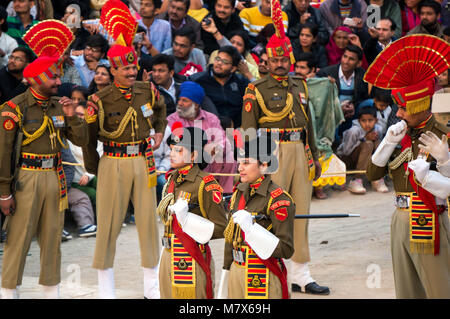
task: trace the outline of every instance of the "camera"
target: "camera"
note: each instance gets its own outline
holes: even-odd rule
[[[212,16],[213,15],[209,14],[205,16],[202,21],[203,22],[207,25],[210,25],[212,22]]]
[[[133,42],[135,44],[143,41],[143,35],[142,33],[139,33],[135,34],[135,36]]]

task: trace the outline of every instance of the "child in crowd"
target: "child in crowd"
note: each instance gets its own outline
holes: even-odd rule
[[[352,121],[352,127],[343,133],[343,139],[341,144],[337,150],[337,155],[345,162],[347,169],[366,170],[369,159],[380,143],[382,135],[381,127],[377,123],[377,108],[370,106],[365,106],[360,109],[358,113],[358,119]],[[362,178],[363,174],[355,174],[353,178],[351,179],[347,188],[351,192],[357,194],[365,194],[366,190],[363,185]],[[388,190],[383,179],[372,182],[372,187],[379,192],[387,192]]]
[[[392,112],[392,106],[391,108],[392,101],[390,96],[386,94],[376,94],[374,97],[373,101],[373,105],[376,107],[377,111],[377,120],[378,118],[377,124],[380,126],[381,130],[381,134],[380,139],[382,139],[386,133],[386,132],[388,128],[388,120]]]

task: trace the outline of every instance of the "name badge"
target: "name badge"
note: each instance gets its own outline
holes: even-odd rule
[[[243,253],[242,251],[233,249],[233,258],[236,262],[240,263],[244,263],[244,258]]]
[[[53,160],[55,159],[51,158],[47,158],[49,159],[42,159],[41,163],[41,168],[46,169],[54,168],[53,167],[53,162],[54,164]]]
[[[60,128],[64,127],[64,116],[52,116],[52,118],[53,124],[55,128]]]
[[[300,139],[300,132],[291,132],[290,137],[290,141],[299,141]]]
[[[397,195],[395,198],[395,206],[402,209],[408,209],[410,206],[410,197],[405,195]]]
[[[127,155],[138,155],[139,153],[139,144],[134,144],[136,145],[127,145]]]
[[[280,96],[274,96],[270,99],[273,101],[283,100],[282,99],[282,97]]]
[[[144,117],[150,117],[153,113],[150,103],[148,103],[146,104],[141,106],[141,109]]]

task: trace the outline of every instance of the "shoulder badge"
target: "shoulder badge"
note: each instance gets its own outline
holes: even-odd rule
[[[9,131],[13,130],[16,124],[15,123],[11,118],[8,118],[4,120],[3,124],[3,128],[8,131]]]
[[[97,102],[101,99],[95,94],[92,94],[91,96],[91,100],[95,103],[99,103]]]
[[[273,199],[274,197],[274,199],[282,194],[283,194],[283,190],[281,188],[277,188],[277,189],[271,192],[270,194]]]
[[[287,217],[288,216],[288,212],[286,207],[282,207],[274,211],[274,214],[276,218],[280,221],[284,221]]]
[[[291,205],[291,202],[287,200],[280,200],[276,202],[270,206],[270,210],[274,210],[282,206],[287,206],[287,207]]]
[[[218,184],[215,183],[211,184],[205,187],[205,189],[206,191],[217,190],[221,192],[223,192],[223,188]]]
[[[91,101],[88,101],[86,105],[85,114],[85,119],[88,124],[95,122],[97,118],[97,114],[98,108],[96,104]]]
[[[212,197],[213,201],[217,204],[221,203],[222,199],[222,192],[217,190],[216,190],[212,192]]]
[[[252,104],[249,100],[247,103],[246,101],[244,108],[246,112],[251,112],[252,108]]]
[[[247,88],[251,90],[255,90],[255,88],[254,84],[250,83],[249,83],[247,87]]]
[[[8,111],[3,111],[2,113],[1,111],[1,116],[4,117],[8,117],[15,121],[16,123],[19,122],[19,118],[18,117],[15,113]]]

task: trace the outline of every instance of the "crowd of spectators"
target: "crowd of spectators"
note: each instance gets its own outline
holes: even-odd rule
[[[139,59],[138,80],[153,82],[165,99],[168,122],[180,121],[187,125],[215,131],[209,135],[209,151],[214,159],[207,171],[221,173],[236,173],[236,164],[224,161],[229,159],[230,142],[225,132],[227,128],[238,128],[241,124],[242,98],[248,84],[268,75],[266,45],[268,40],[275,32],[271,17],[270,0],[130,0],[125,2],[138,21],[138,28],[134,43]],[[348,169],[365,169],[369,156],[373,152],[389,126],[396,122],[396,106],[390,98],[390,92],[368,87],[363,78],[368,67],[391,42],[406,35],[422,33],[438,36],[450,42],[450,0],[326,0],[319,2],[308,0],[282,0],[284,30],[291,41],[296,61],[290,73],[307,78],[324,77],[336,85],[344,121],[337,126],[333,144],[333,152],[346,163]],[[65,22],[75,34],[75,40],[64,56],[64,72],[60,94],[72,97],[81,107],[81,117],[88,96],[102,89],[114,81],[106,55],[111,42],[101,31],[98,20],[104,0],[9,0],[0,2],[0,99],[2,103],[25,91],[22,72],[35,57],[22,38],[32,25],[46,19],[56,19]],[[78,226],[80,237],[95,234],[95,192],[96,178],[84,172],[79,149],[70,144],[67,160],[81,165],[69,165],[70,169],[76,167],[69,191],[70,209]],[[155,154],[158,171],[170,170],[169,150],[163,142]],[[361,175],[349,176],[348,190],[355,193],[366,192]],[[449,74],[439,76],[436,89],[447,93],[449,86]],[[233,177],[218,178],[226,194],[232,191]],[[388,190],[381,180],[371,184],[373,189],[383,192]],[[165,181],[164,174],[158,176],[158,197]],[[165,137],[171,133],[169,124]]]

